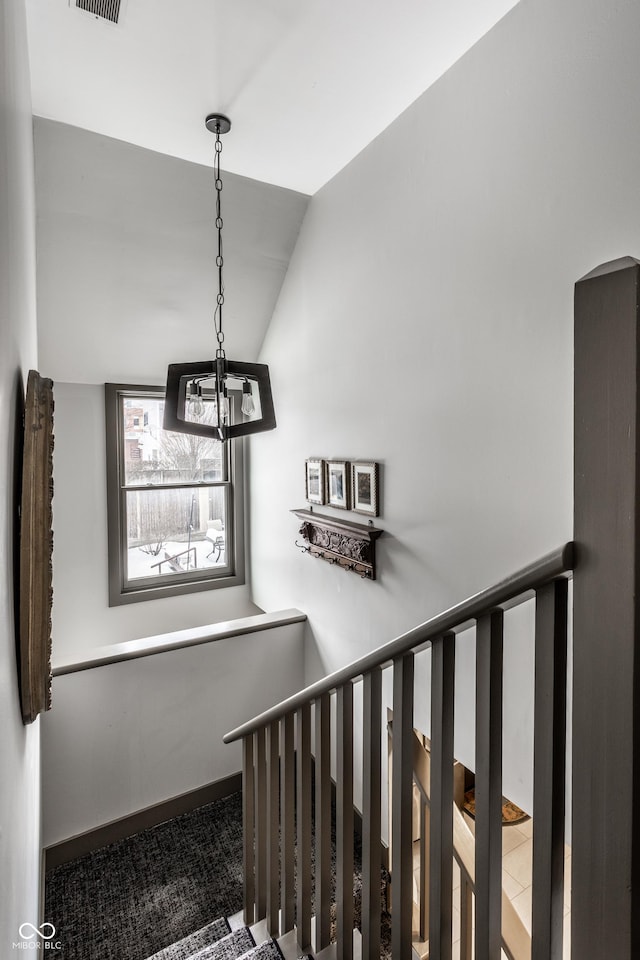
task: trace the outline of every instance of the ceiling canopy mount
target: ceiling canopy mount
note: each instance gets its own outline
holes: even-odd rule
[[[231,121],[226,115],[219,113],[212,113],[207,116],[205,120],[205,127],[211,132],[215,134],[224,134],[228,133],[231,127]]]

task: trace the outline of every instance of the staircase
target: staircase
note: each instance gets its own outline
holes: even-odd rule
[[[429,960],[452,959],[452,864],[455,855],[461,871],[459,960],[561,960],[563,953],[563,888],[565,820],[568,581],[575,563],[570,543],[506,580],[447,611],[280,703],[227,734],[225,743],[241,741],[243,750],[244,917],[243,939],[235,953],[232,932],[190,954],[176,945],[152,960],[265,956],[299,957],[314,945],[318,959],[354,960],[380,957],[380,902],[381,828],[384,812],[389,816],[392,915],[391,952],[394,960],[413,960],[416,942],[427,945]],[[634,818],[640,794],[637,756],[640,701],[638,654],[640,526],[638,513],[640,304],[640,262],[628,258],[598,267],[576,286],[574,532],[579,558],[573,596],[571,953],[576,960],[632,960],[640,956],[640,832]],[[502,726],[504,611],[535,596],[533,752],[533,839],[531,932],[525,938],[510,920],[501,883]],[[475,627],[475,831],[471,841],[453,803],[455,669],[456,635]],[[422,906],[417,932],[413,928],[412,799],[416,776],[429,809],[428,858],[421,856]],[[362,785],[363,876],[361,934],[354,934],[353,877],[354,783]],[[430,770],[415,753],[414,708],[416,697],[430,700]],[[388,810],[381,809],[382,740],[387,726],[383,707],[393,713],[393,733]],[[430,690],[415,684],[415,657],[430,649]],[[331,794],[334,771],[337,806],[336,863],[331,860]],[[312,863],[312,760],[315,766],[315,858]],[[285,954],[293,938],[304,949]],[[315,881],[315,915],[312,919],[311,880]],[[336,897],[331,899],[331,872],[335,875]]]
[[[220,918],[155,954],[147,960],[298,960],[302,956],[298,953],[294,934],[285,935],[278,940],[269,937],[264,920],[250,927],[244,925],[241,913],[228,919]]]
[[[382,823],[388,817],[391,915],[390,953],[394,960],[453,960],[453,908],[459,910],[461,932],[455,955],[461,960],[561,960],[564,877],[566,692],[568,581],[573,565],[573,544],[569,544],[303,690],[224,736],[225,742],[243,742],[243,912],[230,920],[218,920],[153,956],[150,960],[219,960],[314,957],[318,960],[373,960],[388,952],[383,940],[380,883],[383,868]],[[534,751],[532,924],[528,933],[502,889],[502,748],[503,648],[510,640],[504,629],[504,610],[534,598],[535,608]],[[454,801],[454,722],[456,637],[475,623],[476,694],[475,699],[475,831],[470,833]],[[420,855],[420,900],[418,922],[414,925],[413,785],[430,811]],[[354,903],[354,781],[362,783],[362,883],[359,928]],[[427,752],[416,737],[415,700],[430,698],[430,746]],[[425,649],[430,651],[430,688],[414,683],[414,662]],[[389,798],[383,803],[382,748],[389,734]],[[454,858],[463,880],[455,894],[452,879]],[[362,731],[362,756],[356,760],[355,730]],[[333,850],[332,793],[335,788],[335,856]],[[353,694],[355,686],[362,685],[358,705]],[[389,726],[382,706],[391,712],[392,722]],[[383,695],[383,671],[388,677]]]
[[[458,955],[461,960],[496,960],[503,954],[510,960],[559,960],[562,955],[568,577],[573,567],[573,544],[567,544],[500,583],[467,600],[298,693],[224,736],[225,742],[243,742],[244,919],[248,923],[263,919],[273,936],[291,932],[302,952],[344,960],[380,957],[382,948],[379,880],[382,863],[381,823],[388,816],[391,877],[391,954],[394,960],[428,956],[433,960],[452,960],[454,906],[459,910],[463,929]],[[535,597],[534,791],[533,902],[531,936],[502,900],[502,716],[503,682],[504,610]],[[453,769],[456,636],[474,624],[476,636],[475,757],[475,834],[468,834],[454,803]],[[414,927],[412,818],[413,784],[417,782],[429,807],[428,857],[421,857],[423,909],[417,931]],[[362,933],[355,931],[353,892],[354,781],[362,783]],[[414,748],[416,697],[430,698],[431,743],[428,774]],[[382,744],[388,730],[383,707],[392,710],[394,747],[389,758],[389,806],[382,805]],[[414,683],[416,657],[430,649],[430,690]],[[331,858],[331,796],[335,769],[336,858]],[[454,856],[465,878],[454,905],[452,878]],[[355,749],[355,730],[363,734],[360,760]],[[331,874],[335,875],[335,902],[331,893]],[[310,892],[315,885],[315,917]]]

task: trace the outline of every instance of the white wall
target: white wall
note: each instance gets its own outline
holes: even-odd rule
[[[105,444],[103,382],[164,384],[167,363],[207,358],[214,348],[213,310],[215,303],[214,198],[212,169],[42,118],[35,118],[39,333],[41,370],[55,380],[55,449],[53,661],[68,661],[76,650],[82,660],[92,648],[256,613],[246,586],[125,605],[108,608]],[[224,174],[225,256],[225,328],[229,355],[255,360],[293,249],[308,198],[293,191]]]
[[[18,929],[22,922],[39,923],[40,821],[40,720],[25,728],[22,723],[18,691],[14,618],[14,567],[15,559],[17,442],[27,371],[37,365],[35,298],[35,222],[31,112],[25,20],[23,0],[0,0],[0,488],[2,492],[0,499],[0,955],[9,957],[12,942],[19,940]]]
[[[640,6],[632,0],[521,0],[517,7],[311,201],[260,359],[270,364],[279,418],[278,431],[252,440],[252,562],[254,598],[265,609],[294,605],[308,613],[315,649],[307,659],[307,680],[332,670],[519,568],[572,537],[572,299],[574,282],[599,262],[640,252],[640,131],[635,96],[640,86]],[[302,555],[293,545],[298,525],[288,509],[304,504],[303,464],[307,456],[378,460],[382,465],[382,538],[378,541],[379,581],[370,583]],[[529,788],[520,758],[530,752],[531,657],[518,631],[520,683],[510,668],[507,682],[514,726],[509,726],[504,790],[527,805]],[[472,762],[458,736],[456,749]]]
[[[43,721],[44,846],[49,845],[239,772],[242,764],[240,743],[226,745],[221,742],[226,732],[299,689],[303,680],[303,623],[298,623],[56,677],[53,686],[54,708]]]
[[[56,381],[84,383],[163,383],[168,363],[205,359],[213,355],[215,340],[213,321],[217,275],[215,264],[215,199],[213,176],[214,137],[203,131],[211,140],[211,166],[202,166],[42,118],[35,118],[38,271],[39,339],[42,367]],[[257,355],[282,282],[308,201],[305,195],[224,172],[223,204],[225,257],[225,346],[230,358],[253,360]]]
[[[104,381],[163,384],[168,363],[213,356],[215,287],[213,170],[38,117],[35,122],[40,370],[55,380],[53,664],[86,659],[99,647],[251,615],[256,611],[248,585],[108,607]],[[260,635],[255,656],[248,657],[247,642],[237,639],[215,646],[216,659],[204,664],[202,650],[110,667],[56,680],[45,738],[44,797],[47,844],[238,771],[237,749],[220,753],[219,737],[237,722],[251,718],[257,703],[268,704],[301,684],[301,652],[291,653],[291,662],[271,680],[247,675],[271,648]],[[304,195],[226,174],[224,196],[226,270],[225,339],[229,356],[255,360],[308,202]],[[218,676],[224,676],[226,685],[209,704]]]
[[[104,386],[60,383],[55,381],[55,417],[54,496],[53,633],[53,663],[85,658],[96,647],[251,615],[259,610],[251,601],[249,587],[245,585],[108,607],[108,577],[104,397]]]

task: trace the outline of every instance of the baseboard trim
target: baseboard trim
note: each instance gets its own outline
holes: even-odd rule
[[[214,801],[242,790],[242,774],[238,773],[225,778],[108,823],[45,848],[45,867],[47,871],[92,852],[106,845],[125,838]]]
[[[242,790],[242,774],[238,773],[136,812],[43,849],[43,881],[45,872],[90,853],[106,845],[128,837],[197,808]],[[354,805],[354,832],[362,839],[362,815]],[[389,870],[389,850],[381,839],[381,864]],[[334,804],[336,796],[336,785],[332,778],[331,787]],[[312,767],[316,765],[312,756]]]
[[[46,865],[46,851],[41,847],[40,856],[39,896],[39,919],[40,927],[44,921],[45,923],[45,887]]]

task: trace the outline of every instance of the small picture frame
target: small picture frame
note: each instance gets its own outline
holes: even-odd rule
[[[379,511],[378,488],[378,462],[356,462],[352,464],[351,477],[351,487],[352,509],[356,512],[378,517]]]
[[[348,510],[350,498],[349,479],[349,465],[347,461],[339,461],[327,461],[326,466],[326,482],[328,501],[329,505],[336,508]]]
[[[323,505],[326,501],[325,484],[325,477],[324,460],[316,458],[310,458],[306,460],[305,469],[305,480],[306,500],[313,504]]]

